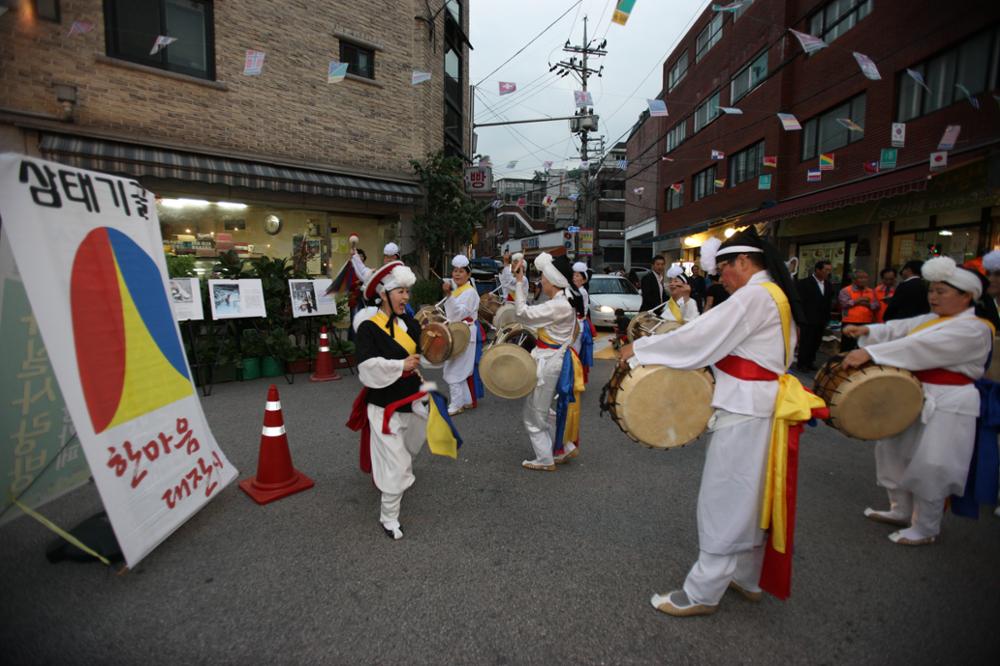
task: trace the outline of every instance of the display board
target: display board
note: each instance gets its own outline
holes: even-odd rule
[[[335,293],[325,294],[333,280],[328,278],[314,280],[300,279],[289,280],[289,285],[293,318],[327,315],[337,315]]]
[[[208,292],[212,315],[214,320],[259,317],[266,317],[265,304],[261,280],[257,279],[223,280],[208,280]]]
[[[171,278],[170,283],[170,291],[171,303],[176,321],[197,320],[204,320],[204,313],[199,282],[198,278]]]

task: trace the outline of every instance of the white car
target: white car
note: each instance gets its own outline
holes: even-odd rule
[[[626,317],[630,319],[636,315],[642,303],[641,296],[625,277],[598,274],[592,276],[587,287],[590,299],[591,319],[595,326],[613,327],[615,323],[615,309],[624,309]]]

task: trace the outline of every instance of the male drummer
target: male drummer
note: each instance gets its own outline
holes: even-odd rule
[[[762,590],[759,584],[763,560],[765,533],[759,526],[779,377],[787,371],[795,341],[794,322],[782,322],[782,308],[789,320],[798,309],[797,296],[787,270],[776,248],[758,236],[752,225],[722,243],[712,238],[702,247],[702,267],[708,274],[718,271],[730,297],[693,321],[669,333],[641,338],[622,349],[621,362],[663,365],[685,371],[713,365],[715,369],[714,415],[697,506],[700,554],[680,590],[652,595],[651,604],[659,610],[673,616],[705,615],[716,610],[728,586],[751,601],[761,600]]]

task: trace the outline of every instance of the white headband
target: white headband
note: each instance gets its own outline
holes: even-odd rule
[[[572,264],[572,269],[574,272],[586,274],[588,270],[587,264],[583,262],[579,261]]]
[[[534,266],[550,283],[559,288],[565,289],[569,287],[569,283],[566,278],[553,264],[553,257],[548,253],[542,252],[534,259]]]
[[[955,261],[949,257],[937,257],[924,262],[921,273],[924,279],[930,282],[943,282],[961,291],[972,294],[974,299],[978,299],[982,294],[982,284],[977,274],[969,270],[958,267]]]
[[[469,266],[469,259],[464,255],[460,254],[455,256],[452,260],[451,265],[457,268],[464,268]]]

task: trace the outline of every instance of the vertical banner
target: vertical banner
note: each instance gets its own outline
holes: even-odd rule
[[[171,306],[161,234],[153,195],[135,181],[10,153],[0,154],[0,215],[61,392],[127,564],[132,568],[238,475],[216,443],[202,412]]]

